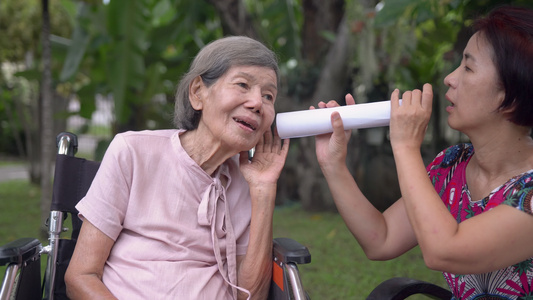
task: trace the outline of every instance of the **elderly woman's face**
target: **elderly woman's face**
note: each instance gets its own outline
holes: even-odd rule
[[[233,66],[210,87],[203,87],[201,93],[202,101],[202,115],[199,126],[201,130],[206,129],[211,138],[237,151],[246,151],[255,146],[266,130],[270,130],[275,115],[274,104],[277,94],[277,78],[274,70],[266,67],[254,66]]]

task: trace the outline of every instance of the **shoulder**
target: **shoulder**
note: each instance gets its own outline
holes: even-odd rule
[[[503,203],[519,209],[532,215],[533,215],[533,169],[527,172],[517,176],[513,178],[506,183],[504,188],[505,200]]]
[[[129,131],[116,134],[107,148],[102,161],[102,165],[115,164],[117,163],[125,166],[127,165],[131,166],[137,161],[143,160],[147,157],[162,156],[166,153],[171,153],[170,149],[172,149],[172,137],[178,130],[156,130],[154,131]]]
[[[117,134],[114,139],[121,139],[125,140],[129,142],[135,142],[139,141],[144,142],[148,141],[165,140],[169,140],[178,130],[169,129],[165,130],[153,130],[133,131],[129,131]]]
[[[178,132],[177,130],[146,130],[142,131],[129,131],[117,134],[113,139],[108,149],[113,149],[117,150],[116,148],[122,149],[123,148],[129,148],[130,150],[143,149],[149,149],[156,150],[161,147],[170,147],[172,136]]]
[[[447,168],[458,164],[462,162],[466,162],[470,158],[474,152],[472,145],[468,143],[461,143],[463,144],[458,144],[447,148],[440,152],[435,158],[430,165],[430,169],[439,168]]]

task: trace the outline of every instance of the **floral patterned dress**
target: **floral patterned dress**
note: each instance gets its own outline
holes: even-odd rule
[[[492,191],[488,196],[480,200],[471,198],[466,181],[465,170],[468,163],[474,152],[472,144],[460,144],[448,148],[437,155],[433,162],[427,168],[429,177],[444,203],[458,223],[481,213],[501,204],[509,205],[533,216],[533,169],[510,179],[506,183]],[[454,296],[453,299],[533,299],[533,257],[524,261],[499,270],[483,274],[467,275],[452,274],[444,272],[443,274]]]

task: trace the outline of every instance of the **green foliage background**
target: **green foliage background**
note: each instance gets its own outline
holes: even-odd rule
[[[96,155],[87,155],[98,160],[105,150],[106,143],[114,133],[129,130],[171,128],[174,89],[193,57],[207,43],[230,33],[221,11],[216,9],[214,0],[112,0],[106,5],[96,0],[50,0],[53,85],[57,107],[55,118],[59,123],[74,115],[89,120],[96,109],[95,95],[113,96],[115,120],[106,133]],[[345,62],[348,71],[340,91],[332,90],[328,97],[339,99],[346,92],[353,93],[359,102],[386,100],[393,88],[404,90],[420,87],[425,82],[433,82],[435,92],[434,111],[424,150],[430,157],[443,147],[465,138],[446,127],[442,96],[446,89],[441,81],[458,63],[468,36],[466,28],[475,17],[498,5],[509,3],[532,7],[531,1],[463,0],[348,0],[319,2],[341,4],[342,23],[337,15],[332,15],[333,22],[348,26],[349,54]],[[442,275],[424,267],[419,249],[415,249],[398,259],[387,262],[369,262],[335,211],[323,212],[324,205],[309,211],[309,205],[282,206],[274,213],[275,235],[294,238],[310,247],[313,263],[301,267],[304,283],[313,299],[362,299],[380,282],[392,276],[407,276],[425,279],[443,285]],[[0,8],[0,154],[19,155],[28,150],[28,143],[39,130],[39,100],[42,69],[41,56],[41,2],[37,0],[1,0]],[[279,56],[282,75],[282,95],[284,103],[278,111],[305,109],[323,99],[313,99],[315,88],[320,85],[321,72],[331,64],[326,53],[340,37],[338,28],[320,29],[316,36],[320,49],[306,49],[310,13],[308,0],[235,0],[244,16],[249,18],[258,38],[274,49]],[[39,188],[24,182],[0,183],[0,245],[17,237],[38,235],[39,219]],[[387,134],[384,129],[381,133],[383,143],[378,146],[367,144],[367,131],[355,132],[350,151],[355,158],[350,163],[363,186],[372,185],[367,180],[372,161],[384,162],[391,155],[387,145]],[[291,142],[291,156],[287,164],[287,175],[280,182],[288,185],[279,197],[304,202],[297,186],[304,183],[291,179],[302,166],[313,165],[313,154],[306,158],[312,143],[302,139]],[[61,101],[75,97],[80,103],[79,111],[67,112]],[[78,134],[94,133],[96,125],[79,129]],[[320,188],[316,185],[306,188],[313,195],[320,195]],[[386,173],[394,173],[390,164],[384,167]],[[306,168],[303,174],[313,176]],[[383,176],[377,176],[381,185]]]

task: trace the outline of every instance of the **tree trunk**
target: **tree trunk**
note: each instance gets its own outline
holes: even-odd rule
[[[326,102],[332,99],[342,102],[349,77],[348,69],[349,53],[349,44],[348,46],[349,34],[348,29],[343,18],[338,27],[336,38],[334,44],[329,48],[316,88],[310,101],[310,105],[316,106],[319,100]],[[330,210],[335,207],[332,198],[317,161],[315,151],[314,142],[314,138],[300,139],[300,151],[303,161],[298,161],[296,166],[298,179],[300,178],[298,189],[302,206],[307,210]]]
[[[221,16],[223,29],[224,32],[229,33],[233,35],[241,35],[250,37],[256,39],[259,37],[257,32],[253,25],[251,17],[246,11],[241,0],[208,0],[215,8],[220,16]]]
[[[43,232],[47,231],[45,224],[50,208],[52,193],[52,165],[54,149],[54,143],[53,126],[54,128],[53,115],[52,84],[51,63],[50,31],[49,6],[48,0],[42,0],[42,42],[43,68],[41,90],[41,170],[41,190],[42,194],[41,199],[41,228]]]
[[[322,36],[322,31],[327,31],[336,32],[339,25],[343,23],[344,10],[345,2],[344,0],[331,0],[327,1],[319,0],[303,0],[302,6],[303,8],[304,22],[302,30],[302,41],[303,45],[302,49],[304,58],[309,61],[315,63],[321,61],[321,59],[328,51],[330,47],[330,43]],[[325,67],[327,64],[327,60],[323,62]]]

